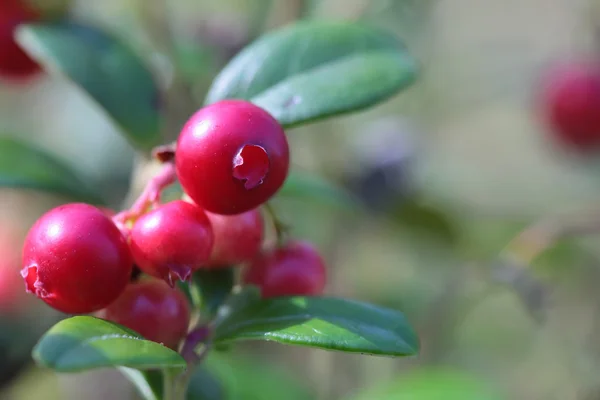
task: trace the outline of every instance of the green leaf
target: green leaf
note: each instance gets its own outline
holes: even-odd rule
[[[377,307],[373,305],[356,301],[329,297],[296,297],[260,299],[254,289],[244,291],[233,297],[231,302],[217,322],[214,339],[216,343],[246,340],[265,340],[288,344],[313,347],[331,350],[378,355],[404,356],[417,354],[419,346],[418,338],[402,313],[391,309]]]
[[[50,24],[33,24],[20,27],[16,38],[27,52],[50,72],[65,76],[84,90],[96,103],[102,107],[134,145],[143,149],[148,149],[160,143],[161,139],[160,133],[159,94],[151,73],[133,51],[120,41],[99,29],[70,22],[62,22]]]
[[[277,196],[281,198],[293,198],[316,202],[334,207],[343,207],[350,210],[356,210],[360,208],[359,202],[353,195],[342,188],[318,176],[310,174],[298,172],[291,172],[284,183],[283,187],[278,191]]]
[[[291,126],[330,116],[359,110],[376,104],[390,97],[413,82],[416,78],[418,66],[416,62],[406,51],[404,45],[391,35],[374,27],[350,22],[303,21],[263,36],[240,52],[222,71],[215,79],[205,101],[206,105],[227,98],[240,98],[250,100],[268,111],[285,126]]]
[[[403,376],[395,382],[388,383],[371,388],[351,397],[351,400],[425,400],[498,400],[502,398],[482,382],[469,374],[456,370],[437,368],[439,369],[426,369],[415,371]]]
[[[230,294],[234,285],[234,272],[233,268],[221,268],[223,269],[203,270],[195,272],[193,276],[193,283],[199,290],[201,298],[201,304],[204,310],[211,315],[214,315]]]
[[[77,316],[60,321],[43,336],[33,350],[33,357],[39,364],[61,372],[72,372],[105,367],[121,366],[139,369],[172,368],[184,368],[186,364],[184,359],[176,352],[155,342],[149,341],[133,331],[114,323],[90,316]]]
[[[163,374],[161,370],[152,370],[140,371],[132,368],[124,367],[119,367],[119,369],[130,381],[136,388],[144,400],[161,400],[163,389]]]
[[[9,137],[0,137],[0,187],[7,187],[33,189],[46,191],[70,197],[75,200],[93,203],[99,205],[104,203],[101,196],[97,193],[64,163],[60,160],[27,143],[19,141]]]

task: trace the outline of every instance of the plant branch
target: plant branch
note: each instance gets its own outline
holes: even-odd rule
[[[149,181],[140,195],[130,208],[119,213],[113,217],[113,220],[122,231],[127,231],[128,223],[133,222],[147,211],[149,208],[157,206],[160,202],[161,192],[167,187],[176,181],[175,165],[171,162],[163,163],[161,170]]]

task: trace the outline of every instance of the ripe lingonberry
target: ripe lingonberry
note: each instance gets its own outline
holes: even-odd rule
[[[268,112],[246,101],[238,100],[224,100],[203,108],[191,117],[182,130],[177,143],[176,156],[177,175],[184,190],[195,203],[209,212],[226,215],[238,214],[256,208],[275,194],[282,185],[287,175],[289,166],[289,149],[286,136],[281,126]]]
[[[163,279],[173,287],[176,279],[187,280],[193,271],[201,267],[208,261],[213,244],[213,235],[211,225],[204,211],[195,205],[181,200],[177,200],[162,205],[139,218],[134,225],[131,231],[130,240],[131,249],[136,265],[144,272],[152,276]]]
[[[190,310],[187,299],[180,290],[169,287],[165,282],[153,279],[130,284],[119,298],[97,315],[103,318],[118,323],[139,333],[146,339],[160,343],[175,350],[182,338],[186,335],[190,319]]]
[[[249,261],[255,257],[260,250],[262,244],[264,228],[263,219],[259,209],[254,209],[241,214],[228,216],[210,213],[206,213],[211,223],[214,236],[214,243],[209,262],[209,266],[213,267],[228,266]]]
[[[259,286],[262,297],[299,296],[308,296],[322,294],[326,281],[326,272],[324,262],[316,249],[309,243],[302,241],[288,242],[285,246],[261,254],[253,260],[251,264],[243,271],[242,279],[244,283]]]
[[[40,69],[39,65],[24,52],[17,43],[14,38],[15,31],[19,24],[33,22],[39,19],[38,14],[20,1],[16,0],[3,0],[0,5],[0,76],[9,79],[20,79],[27,78],[37,73]]]
[[[556,68],[548,74],[544,83],[541,99],[544,114],[550,128],[560,142],[569,145],[578,150],[590,150],[600,147],[600,66],[589,63],[576,63],[566,64]]]
[[[25,280],[27,291],[31,292],[51,306],[66,313],[76,314],[93,312],[105,307],[116,299],[124,289],[129,281],[132,269],[132,258],[127,242],[113,222],[100,209],[80,202],[57,207],[44,214],[32,227],[26,238],[23,250],[23,267],[21,274]]]

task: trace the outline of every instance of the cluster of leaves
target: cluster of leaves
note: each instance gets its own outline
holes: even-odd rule
[[[390,97],[414,81],[418,66],[395,37],[377,29],[356,23],[307,21],[297,23],[261,37],[241,51],[216,77],[204,101],[208,104],[227,98],[245,98],[266,109],[287,128],[340,114],[352,112],[374,105]],[[246,340],[264,340],[331,350],[377,355],[403,356],[417,354],[419,340],[401,312],[355,301],[329,297],[262,299],[252,287],[235,290],[230,273],[197,273],[190,286],[191,300],[204,315],[213,315],[211,345],[222,346]],[[163,115],[160,104],[161,94],[150,71],[134,52],[116,38],[96,28],[68,22],[22,26],[18,31],[18,40],[26,50],[50,72],[64,77],[84,91],[114,122],[133,145],[144,153],[161,143]],[[45,334],[34,349],[34,360],[59,372],[72,372],[104,367],[119,367],[137,386],[147,399],[161,398],[157,368],[167,374],[185,369],[187,364],[180,354],[158,344],[146,340],[137,333],[110,322],[88,316],[78,316],[62,320]],[[0,138],[0,185],[46,190],[100,205],[103,198],[60,161],[26,144]],[[352,200],[338,189],[319,178],[295,173],[290,176],[279,196],[306,197],[353,204]],[[205,390],[207,386],[191,384],[190,391]],[[215,398],[197,392],[190,398]]]

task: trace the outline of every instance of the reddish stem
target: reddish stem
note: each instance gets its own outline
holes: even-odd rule
[[[176,181],[176,171],[174,163],[168,162],[163,164],[162,169],[149,181],[141,194],[130,208],[119,213],[114,216],[113,220],[123,232],[128,232],[127,222],[134,221],[146,212],[148,208],[157,206],[160,202],[161,192],[167,187]]]

